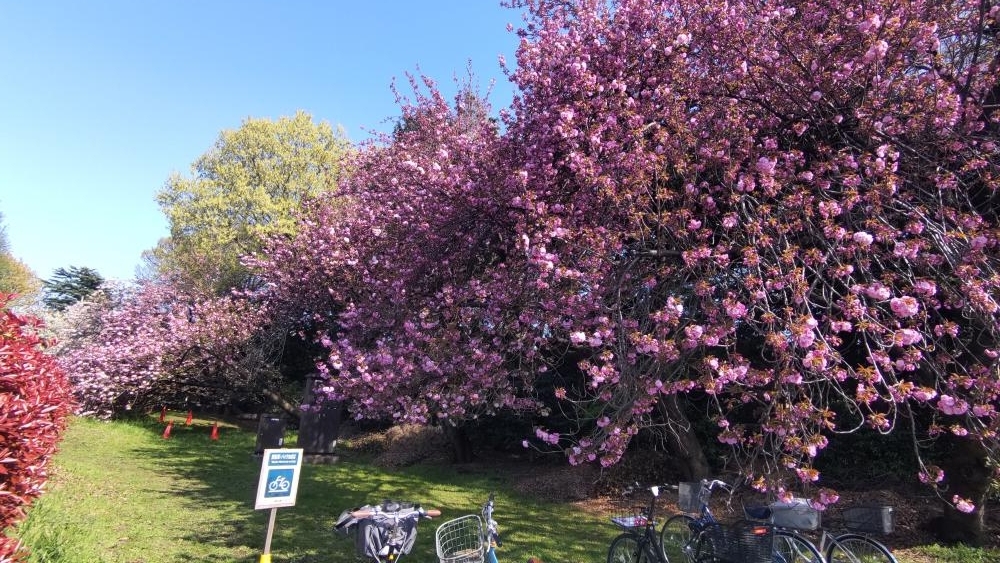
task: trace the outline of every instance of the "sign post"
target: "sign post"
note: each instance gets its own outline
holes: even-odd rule
[[[271,563],[270,546],[273,534],[277,508],[294,506],[295,502],[303,457],[303,449],[265,449],[263,455],[255,505],[255,509],[270,509],[269,521],[266,534],[264,550],[259,563]]]

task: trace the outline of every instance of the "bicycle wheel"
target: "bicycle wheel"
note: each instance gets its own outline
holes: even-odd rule
[[[824,559],[812,542],[796,533],[784,530],[776,530],[774,541],[774,563],[824,563]]]
[[[615,538],[610,545],[608,555],[607,563],[655,563],[649,560],[642,545],[642,538],[634,533],[626,532]]]
[[[896,559],[884,545],[877,541],[859,534],[844,534],[836,537],[827,550],[827,563],[898,563]]]
[[[662,528],[660,534],[660,548],[665,558],[668,563],[681,563],[687,560],[687,547],[691,540],[691,529],[689,524],[694,521],[693,517],[682,514],[678,514],[668,519]]]

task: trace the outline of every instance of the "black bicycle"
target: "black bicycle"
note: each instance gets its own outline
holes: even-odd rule
[[[670,563],[694,563],[704,561],[751,561],[765,563],[822,563],[823,557],[813,544],[793,531],[775,526],[770,522],[742,521],[732,525],[729,531],[714,517],[709,505],[714,489],[733,490],[732,486],[720,480],[703,480],[699,482],[682,483],[679,487],[679,506],[682,512],[669,518],[661,529],[659,542],[664,560]]]
[[[630,494],[611,520],[624,531],[613,540],[609,548],[608,563],[678,563],[683,560],[695,563],[773,563],[774,529],[769,525],[743,521],[728,525],[721,524],[712,518],[699,521],[688,516],[691,521],[685,520],[686,540],[675,560],[671,560],[656,527],[656,503],[661,487],[653,486],[642,490],[642,495]],[[643,502],[635,503],[637,497]],[[641,498],[648,493],[648,499]]]

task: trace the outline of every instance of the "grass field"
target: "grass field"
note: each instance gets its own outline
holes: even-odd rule
[[[268,511],[253,510],[260,460],[252,456],[255,434],[226,424],[216,442],[209,439],[211,421],[199,420],[187,427],[175,412],[172,438],[161,439],[162,427],[155,419],[111,423],[79,418],[72,421],[54,465],[48,489],[17,533],[32,550],[30,563],[227,563],[259,561],[264,543]],[[551,563],[604,563],[608,544],[618,531],[605,518],[570,503],[555,504],[515,494],[500,468],[424,464],[392,471],[378,468],[363,455],[347,449],[335,465],[304,465],[295,507],[279,509],[271,551],[274,562],[317,563],[346,563],[356,560],[350,539],[333,534],[332,526],[342,510],[388,498],[418,502],[427,508],[441,508],[442,518],[421,523],[415,549],[402,561],[435,562],[434,530],[444,520],[477,511],[490,492],[497,492],[497,516],[505,542],[499,553],[501,562],[523,562],[532,556]],[[988,563],[1000,561],[1000,551],[930,546],[897,553],[900,563]],[[294,435],[290,435],[287,447],[294,447]]]
[[[197,420],[191,427],[175,422],[170,440],[161,439],[162,425],[155,422],[108,422],[75,418],[67,433],[46,492],[18,533],[32,551],[31,562],[96,563],[258,562],[264,544],[267,511],[253,511],[260,461],[252,456],[255,434],[223,426],[218,442],[209,440],[210,422]],[[335,465],[304,465],[295,507],[279,509],[271,549],[273,562],[355,562],[351,541],[332,533],[333,523],[344,509],[389,498],[414,501],[443,511],[441,519],[421,522],[415,550],[403,560],[435,561],[434,530],[441,521],[477,510],[492,490],[497,492],[497,515],[506,541],[500,557],[508,561],[524,561],[531,555],[550,561],[600,562],[615,530],[601,518],[504,492],[502,476],[485,471],[460,474],[446,466],[425,465],[383,472],[363,460],[345,456]]]

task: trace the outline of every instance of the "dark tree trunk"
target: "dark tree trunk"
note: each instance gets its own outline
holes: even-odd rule
[[[464,426],[455,426],[446,422],[443,426],[444,432],[449,441],[452,451],[452,461],[455,463],[467,463],[473,461],[475,457],[473,449],[473,444]]]
[[[985,539],[985,505],[991,472],[987,464],[987,455],[981,444],[977,440],[950,437],[945,440],[947,453],[941,465],[945,472],[948,488],[944,496],[949,501],[954,494],[970,500],[977,506],[972,513],[961,512],[950,506],[946,508],[942,515],[932,521],[931,529],[940,540],[951,543],[958,542],[974,545],[982,545]]]
[[[694,430],[692,425],[681,407],[680,400],[677,395],[663,397],[659,404],[662,414],[669,424],[666,438],[669,451],[676,456],[680,462],[680,466],[685,478],[690,481],[699,480],[710,476],[711,469],[700,441]]]

